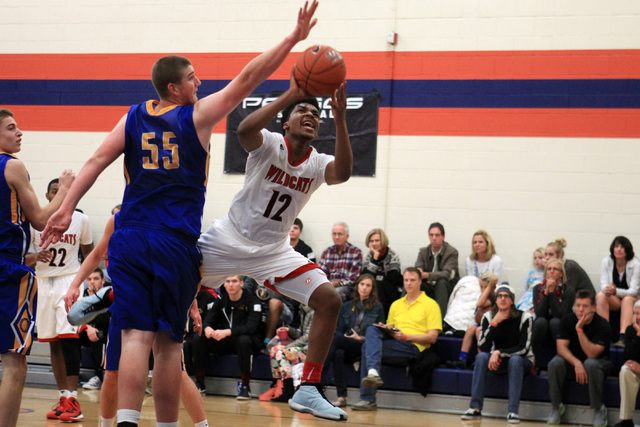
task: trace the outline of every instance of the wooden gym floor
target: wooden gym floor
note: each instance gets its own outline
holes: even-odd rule
[[[293,412],[286,403],[259,402],[257,398],[253,398],[249,401],[239,402],[234,397],[207,395],[204,399],[205,408],[210,426],[231,426],[235,427],[252,426],[276,427],[287,426],[296,427],[342,425],[357,426],[381,426],[424,427],[463,426],[484,427],[507,426],[506,418],[485,418],[481,421],[461,421],[460,416],[428,412],[402,410],[380,409],[374,412],[359,412],[346,408],[350,419],[344,423],[319,419],[307,414]],[[67,425],[54,420],[46,420],[46,414],[57,400],[58,392],[50,387],[27,386],[24,391],[18,425],[22,427],[49,427]],[[99,391],[80,390],[78,399],[85,417],[82,422],[75,423],[76,426],[99,426]],[[155,419],[152,396],[146,396],[143,407],[141,426],[155,426]],[[184,408],[180,408],[180,426],[194,426]],[[529,427],[539,427],[547,425],[539,422],[524,422],[520,424]]]

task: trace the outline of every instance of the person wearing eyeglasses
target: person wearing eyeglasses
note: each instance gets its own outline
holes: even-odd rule
[[[536,317],[533,325],[532,338],[532,347],[537,363],[541,359],[540,354],[544,347],[555,347],[555,342],[560,322],[563,316],[572,312],[575,299],[575,289],[566,285],[566,273],[563,261],[559,259],[551,259],[545,263],[544,272],[544,281],[533,288],[533,298],[534,312]]]

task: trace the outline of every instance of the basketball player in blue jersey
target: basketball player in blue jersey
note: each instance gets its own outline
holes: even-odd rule
[[[19,129],[11,111],[0,108],[0,350],[3,373],[0,385],[0,426],[16,426],[27,371],[26,356],[30,351],[35,323],[37,285],[33,270],[25,265],[25,258],[30,240],[30,223],[36,230],[42,230],[50,216],[58,209],[73,180],[73,175],[65,170],[59,180],[59,191],[50,203],[44,207],[40,206],[30,181],[25,165],[13,155],[20,151],[22,133]]]
[[[214,125],[224,118],[246,97],[281,65],[294,45],[305,39],[317,21],[313,16],[318,4],[315,0],[300,9],[295,30],[276,46],[254,59],[222,90],[198,101],[197,92],[200,83],[191,64],[186,58],[175,56],[160,58],[152,68],[152,81],[160,99],[132,106],[83,167],[65,202],[49,221],[44,232],[44,245],[59,238],[69,225],[73,209],[105,168],[124,152],[126,186],[121,210],[116,219],[115,230],[109,244],[109,274],[113,282],[115,299],[111,314],[122,329],[122,348],[118,388],[118,426],[133,426],[138,425],[146,381],[148,356],[153,345],[156,369],[153,378],[153,391],[157,421],[168,427],[177,425],[179,394],[174,392],[181,375],[179,368],[183,331],[188,309],[195,297],[200,276],[201,256],[196,244],[200,232],[207,175],[210,139]]]

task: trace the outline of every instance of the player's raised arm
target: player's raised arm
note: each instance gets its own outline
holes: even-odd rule
[[[50,243],[56,243],[68,228],[70,224],[73,213],[79,201],[94,183],[102,171],[123,153],[125,142],[125,128],[127,115],[124,115],[115,127],[109,134],[87,162],[83,165],[60,208],[53,214],[47,223],[42,235],[42,241],[41,245],[44,250]]]
[[[27,170],[23,163],[17,159],[8,160],[5,170],[5,177],[8,184],[14,189],[17,194],[20,205],[25,215],[33,227],[39,231],[43,229],[47,221],[51,216],[60,206],[74,180],[74,176],[70,170],[64,170],[59,179],[59,188],[58,192],[51,202],[42,208],[37,199],[37,197],[30,183]]]
[[[115,216],[111,216],[108,220],[103,235],[98,243],[95,247],[84,260],[78,272],[72,282],[64,298],[66,311],[68,311],[71,307],[78,299],[80,286],[99,265],[103,255],[107,252],[109,240],[114,230],[114,220]]]
[[[272,102],[258,109],[250,114],[242,120],[237,129],[237,135],[240,144],[248,153],[260,147],[263,141],[261,130],[265,128],[276,116],[280,111],[296,101],[302,99],[309,97],[309,95],[305,94],[298,86],[292,74],[290,81],[290,85],[289,89]]]
[[[329,103],[333,112],[336,130],[335,160],[327,165],[325,173],[325,179],[328,185],[343,183],[348,180],[352,174],[353,162],[353,155],[346,122],[346,81],[334,92]]]
[[[223,89],[202,99],[195,104],[194,113],[194,122],[201,141],[208,141],[214,125],[228,115],[241,101],[252,93],[258,85],[268,78],[283,62],[293,47],[300,41],[306,39],[310,31],[315,25],[317,21],[313,16],[318,5],[317,1],[313,0],[310,5],[308,1],[299,11],[297,23],[292,33],[277,45],[255,58]]]

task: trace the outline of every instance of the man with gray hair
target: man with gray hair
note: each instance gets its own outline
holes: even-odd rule
[[[331,284],[336,288],[341,297],[343,302],[349,299],[352,293],[353,287],[362,269],[362,251],[358,248],[348,242],[349,234],[349,228],[347,224],[343,222],[338,222],[333,225],[332,232],[332,237],[334,244],[323,251],[319,264],[326,274],[329,279]]]

